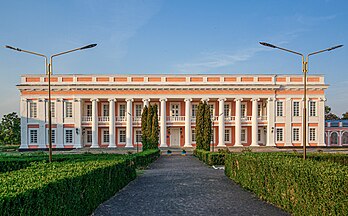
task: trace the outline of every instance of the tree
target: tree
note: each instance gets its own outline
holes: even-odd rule
[[[21,132],[20,125],[20,119],[16,113],[14,112],[4,115],[1,121],[0,126],[0,144],[20,144],[20,136]]]
[[[148,142],[147,125],[148,108],[147,106],[144,106],[142,114],[141,123],[142,138],[142,142],[143,150],[147,150],[148,148]]]
[[[211,114],[209,105],[208,105],[205,101],[203,105],[204,109],[203,126],[203,146],[202,146],[204,150],[209,151],[210,151],[210,147],[212,131],[212,127]]]
[[[197,109],[196,120],[196,126],[195,130],[196,134],[196,149],[203,149],[202,140],[203,142],[203,131],[204,113],[204,106],[202,102],[200,102]]]
[[[342,114],[342,118],[340,119],[344,120],[347,120],[348,118],[348,112],[346,112]]]
[[[152,134],[151,132],[152,140],[152,144],[151,149],[156,149],[158,148],[159,138],[159,131],[158,114],[158,108],[156,104],[153,106],[152,107],[153,114],[152,123]]]
[[[151,149],[152,147],[153,142],[152,129],[153,112],[153,107],[151,104],[149,107],[147,118],[147,128],[146,132],[148,137],[147,143],[148,141],[148,148]]]
[[[331,112],[331,107],[327,106],[325,106],[325,120],[339,120],[339,118],[336,114],[332,113]]]

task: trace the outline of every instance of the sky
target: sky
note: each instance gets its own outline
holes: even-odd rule
[[[0,0],[1,5],[0,22],[0,117],[14,111],[19,112],[19,92],[16,87],[22,74],[45,74],[44,59],[36,56],[7,49],[3,46],[8,45],[49,55],[94,43],[99,44],[95,48],[60,56],[54,59],[53,74],[176,74],[180,73],[205,74],[301,74],[301,57],[296,55],[279,50],[260,46],[259,42],[264,41],[306,54],[340,44],[345,44],[343,48],[309,57],[309,74],[325,74],[325,82],[330,85],[326,93],[327,103],[338,116],[348,110],[347,94],[348,90],[347,62],[348,58],[348,0],[250,0],[246,1],[216,0],[66,0],[55,1],[43,0]]]

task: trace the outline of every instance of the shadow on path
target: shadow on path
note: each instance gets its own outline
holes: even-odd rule
[[[161,156],[158,160],[151,165],[143,174],[120,191],[113,197],[99,206],[93,214],[97,216],[106,215],[212,215],[289,215],[277,208],[256,198],[252,193],[246,191],[225,176],[223,170],[215,170],[205,165],[196,158],[192,156]]]

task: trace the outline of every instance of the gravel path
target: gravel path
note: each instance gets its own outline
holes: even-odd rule
[[[162,156],[155,162],[141,175],[110,199],[99,206],[93,214],[97,216],[104,215],[125,215],[129,216],[136,215],[234,215],[289,215],[278,208],[257,199],[252,193],[244,190],[225,176],[223,170],[215,170],[205,165],[196,158],[192,156],[176,156]]]

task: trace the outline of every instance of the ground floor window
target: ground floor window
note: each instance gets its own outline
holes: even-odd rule
[[[316,128],[309,128],[309,141],[316,141]]]
[[[247,142],[247,130],[245,129],[241,129],[241,142],[245,142],[243,143]]]
[[[258,129],[258,142],[261,142],[261,129]]]
[[[109,130],[105,129],[103,131],[103,143],[109,143],[110,140],[109,137],[110,139],[109,134]]]
[[[37,144],[38,142],[38,131],[36,130],[30,130],[30,143],[33,144]]]
[[[140,129],[138,130],[136,130],[135,133],[135,139],[137,144],[142,142],[142,133]]]
[[[276,141],[278,142],[282,142],[283,140],[283,128],[277,128],[276,131]]]
[[[225,142],[231,142],[231,130],[229,129],[225,129]]]
[[[293,141],[296,142],[300,141],[299,136],[300,138],[299,134],[299,130],[301,129],[297,128],[293,128]]]
[[[124,129],[119,129],[119,143],[126,143],[126,130]]]
[[[92,131],[91,130],[87,130],[86,135],[86,142],[88,143],[92,143]]]
[[[195,129],[192,129],[192,142],[195,143],[196,141],[196,134]]]
[[[56,131],[57,130],[53,129],[51,131],[51,137],[52,143],[55,143]],[[47,129],[47,137],[46,135],[47,139],[46,143],[49,143],[49,129]]]
[[[73,142],[73,131],[72,129],[69,129],[65,130],[65,143],[68,144],[72,144]]]

